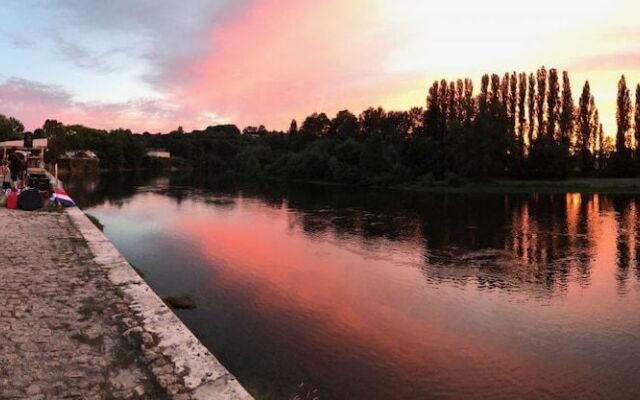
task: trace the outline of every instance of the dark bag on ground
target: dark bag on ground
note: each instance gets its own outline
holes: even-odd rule
[[[45,175],[30,174],[28,180],[28,186],[42,191],[51,191],[51,185],[49,177]]]
[[[28,189],[21,192],[18,197],[18,208],[24,210],[31,211],[39,209],[43,207],[43,200],[38,190],[34,189]]]

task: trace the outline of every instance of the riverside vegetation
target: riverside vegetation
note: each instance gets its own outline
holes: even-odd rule
[[[474,83],[469,79],[435,81],[428,91],[426,108],[415,107],[407,111],[387,111],[382,108],[369,108],[357,116],[345,109],[331,119],[324,113],[313,113],[299,124],[293,120],[288,131],[271,131],[263,126],[240,129],[234,125],[218,125],[186,133],[181,127],[166,134],[144,132],[140,135],[124,129],[108,131],[77,125],[66,125],[54,120],[47,120],[42,128],[35,131],[35,137],[49,137],[47,161],[55,161],[66,150],[94,150],[100,158],[102,168],[113,170],[165,167],[191,168],[255,178],[271,177],[378,186],[402,185],[416,187],[430,186],[439,180],[456,187],[462,180],[486,181],[492,179],[555,179],[594,177],[634,177],[640,175],[640,86],[636,86],[634,103],[624,75],[618,82],[616,139],[605,134],[588,80],[584,84],[576,105],[568,73],[542,67],[534,73],[487,74],[482,77],[478,94],[474,94]],[[0,139],[19,138],[24,129],[17,119],[2,117],[0,121]],[[166,148],[173,156],[170,162],[146,158],[146,148]]]

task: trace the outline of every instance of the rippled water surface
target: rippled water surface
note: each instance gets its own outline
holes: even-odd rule
[[[99,179],[70,180],[69,192],[105,225],[105,233],[133,265],[146,272],[146,279],[161,296],[191,294],[199,304],[196,310],[178,312],[181,319],[245,386],[262,398],[288,398],[311,391],[321,399],[608,398],[636,398],[640,392],[640,206],[638,197],[569,194],[557,195],[498,195],[422,194],[301,185],[235,185],[212,179],[187,179],[176,177],[103,176]]]

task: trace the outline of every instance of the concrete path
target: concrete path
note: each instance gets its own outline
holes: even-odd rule
[[[194,371],[184,367],[193,364],[180,346],[179,336],[171,335],[174,342],[170,347],[162,344],[163,326],[155,330],[145,314],[154,307],[152,320],[167,320],[168,330],[177,329],[190,340],[191,347],[201,345],[169,310],[154,296],[144,311],[139,299],[132,299],[128,285],[116,285],[94,251],[90,236],[98,237],[104,247],[119,260],[124,260],[98,230],[92,227],[80,210],[61,212],[33,212],[11,211],[0,207],[0,399],[197,399],[204,398],[235,399],[251,398],[206,349],[197,346],[199,362],[204,363],[197,382],[190,382]],[[137,290],[153,293],[140,279],[134,283]],[[212,382],[204,382],[213,375]]]

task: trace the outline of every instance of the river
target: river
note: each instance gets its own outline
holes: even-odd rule
[[[190,295],[197,301],[197,310],[177,310],[178,316],[233,374],[259,399],[290,399],[296,394],[321,399],[444,399],[635,398],[640,392],[640,204],[638,196],[502,194],[443,194],[382,191],[303,184],[239,184],[212,177],[150,176],[132,174],[69,180],[67,189],[82,207],[104,224],[104,232],[131,263],[144,272],[146,280],[160,296]]]

